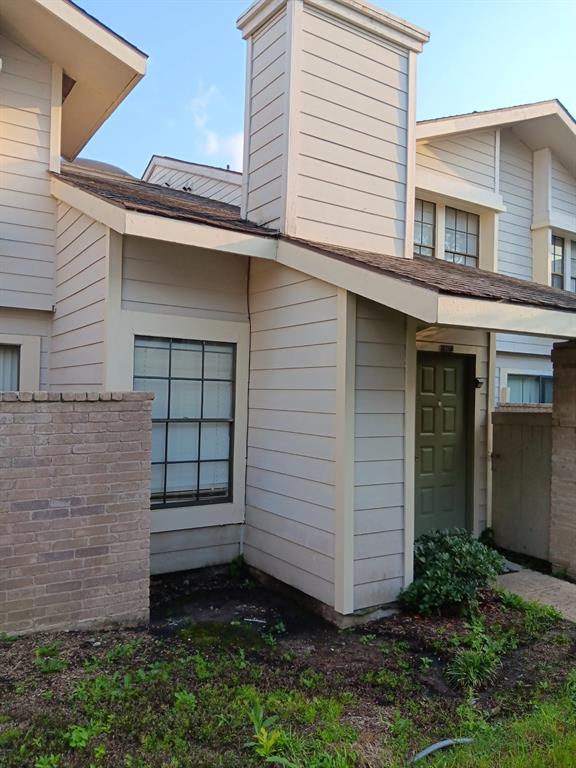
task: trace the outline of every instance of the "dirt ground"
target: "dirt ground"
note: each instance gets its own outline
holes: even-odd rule
[[[0,641],[0,766],[8,768],[101,768],[182,768],[258,766],[267,760],[246,745],[252,734],[250,710],[258,702],[277,719],[281,746],[298,768],[339,768],[406,764],[404,758],[439,738],[463,734],[473,712],[489,722],[521,712],[538,698],[551,694],[576,664],[576,626],[562,621],[537,636],[527,636],[523,613],[505,607],[496,595],[486,595],[480,610],[486,627],[518,633],[519,643],[505,655],[494,681],[474,692],[474,696],[451,683],[445,671],[467,629],[463,618],[426,618],[401,614],[348,630],[340,630],[281,595],[254,583],[245,573],[206,573],[202,579],[190,574],[152,580],[152,621],[147,628],[98,632],[48,633]],[[195,701],[186,716],[172,703],[177,691],[184,691]]]

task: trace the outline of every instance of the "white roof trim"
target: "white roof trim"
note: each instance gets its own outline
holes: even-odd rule
[[[281,264],[396,310],[430,325],[441,325],[560,338],[573,338],[576,334],[576,313],[572,312],[445,295],[390,275],[349,263],[294,243],[207,225],[125,210],[53,177],[50,182],[53,196],[122,234],[141,237],[276,261]]]
[[[127,210],[105,201],[58,178],[51,178],[51,192],[53,196],[121,234],[234,253],[241,255],[267,259],[275,259],[276,239],[209,225]]]
[[[462,201],[499,212],[507,211],[501,195],[491,190],[473,185],[454,177],[417,165],[416,169],[415,184],[416,189],[434,193],[443,197],[453,199],[456,203]]]
[[[556,99],[537,103],[472,113],[422,121],[417,122],[416,133],[417,140],[431,139],[435,137],[468,132],[483,129],[500,127],[534,119],[553,115],[559,117],[566,126],[576,135],[576,125],[567,112]]]
[[[564,311],[540,307],[514,304],[439,294],[438,311],[438,324],[491,331],[569,339],[576,336],[576,313],[568,310]]]
[[[339,260],[296,244],[281,240],[278,245],[276,260],[282,264],[352,292],[433,325],[437,320],[437,292],[416,285],[392,276]]]
[[[359,0],[257,0],[237,19],[237,25],[245,39],[251,36],[285,6],[290,1],[303,3],[342,20],[355,27],[419,53],[430,36],[428,32],[399,17],[392,15],[373,5]]]
[[[215,180],[225,182],[240,187],[242,186],[242,173],[228,169],[161,156],[153,155],[142,175],[142,179],[147,182],[156,167],[167,168],[193,174]]]

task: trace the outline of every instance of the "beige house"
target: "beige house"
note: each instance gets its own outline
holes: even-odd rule
[[[542,216],[533,218],[530,266],[505,268],[505,232],[521,218],[512,196],[506,148],[521,143],[535,180],[556,162],[570,175],[576,125],[556,102],[418,124],[415,117],[416,60],[429,35],[407,22],[356,0],[258,0],[237,22],[248,48],[243,175],[154,156],[142,181],[106,165],[73,161],[101,122],[145,73],[145,56],[66,0],[0,0],[3,33],[0,81],[0,134],[2,214],[0,237],[0,385],[1,389],[154,390],[151,508],[151,571],[155,573],[226,563],[242,552],[247,563],[345,615],[390,603],[412,578],[413,539],[424,530],[461,524],[478,533],[490,522],[490,414],[496,395],[497,356],[510,338],[521,344],[576,337],[576,295],[548,284],[549,232],[576,232],[569,214],[561,219],[535,186]]]

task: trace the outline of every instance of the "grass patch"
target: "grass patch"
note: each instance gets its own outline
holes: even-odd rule
[[[476,735],[474,743],[469,746],[453,748],[451,752],[441,755],[427,762],[433,768],[525,768],[571,768],[575,765],[576,745],[576,712],[572,702],[563,701],[539,705],[527,716],[515,718],[488,728]]]

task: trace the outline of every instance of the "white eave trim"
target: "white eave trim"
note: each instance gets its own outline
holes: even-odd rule
[[[419,53],[430,36],[428,32],[399,17],[393,15],[360,0],[303,0],[304,3],[336,18],[340,19],[357,28]],[[237,28],[241,30],[244,39],[248,38],[261,27],[291,0],[257,0],[237,19]]]
[[[277,261],[284,265],[367,298],[383,305],[404,313],[428,323],[436,323],[438,293],[416,285],[407,281],[343,261],[296,244],[281,240],[278,244]]]
[[[456,116],[417,122],[416,133],[417,140],[431,139],[436,137],[462,133],[483,129],[496,128],[550,115],[557,115],[574,134],[575,126],[563,109],[555,100],[538,103]]]
[[[71,3],[57,3],[52,0],[35,0],[36,4],[42,7],[49,12],[99,46],[141,76],[145,75],[147,55],[114,33],[84,11]]]
[[[269,259],[275,259],[276,239],[204,224],[167,218],[162,216],[129,211],[107,202],[96,196],[53,177],[51,181],[51,191],[53,196],[123,235],[135,236],[167,242],[235,253],[246,256]]]
[[[240,188],[242,184],[242,173],[228,169],[215,167],[176,159],[153,155],[150,160],[142,176],[143,180],[147,181],[156,167],[177,170],[238,186]]]
[[[438,304],[438,324],[493,331],[570,339],[576,337],[576,312],[557,310],[548,308],[453,296],[440,294]]]
[[[543,227],[552,229],[557,233],[573,238],[576,233],[576,216],[558,211],[552,211],[546,216],[541,216],[534,220],[531,226],[532,230],[542,229]]]
[[[432,170],[416,165],[416,189],[436,194],[444,198],[450,198],[456,202],[464,201],[470,204],[500,212],[507,211],[502,196],[498,193],[488,189],[475,186]]]

